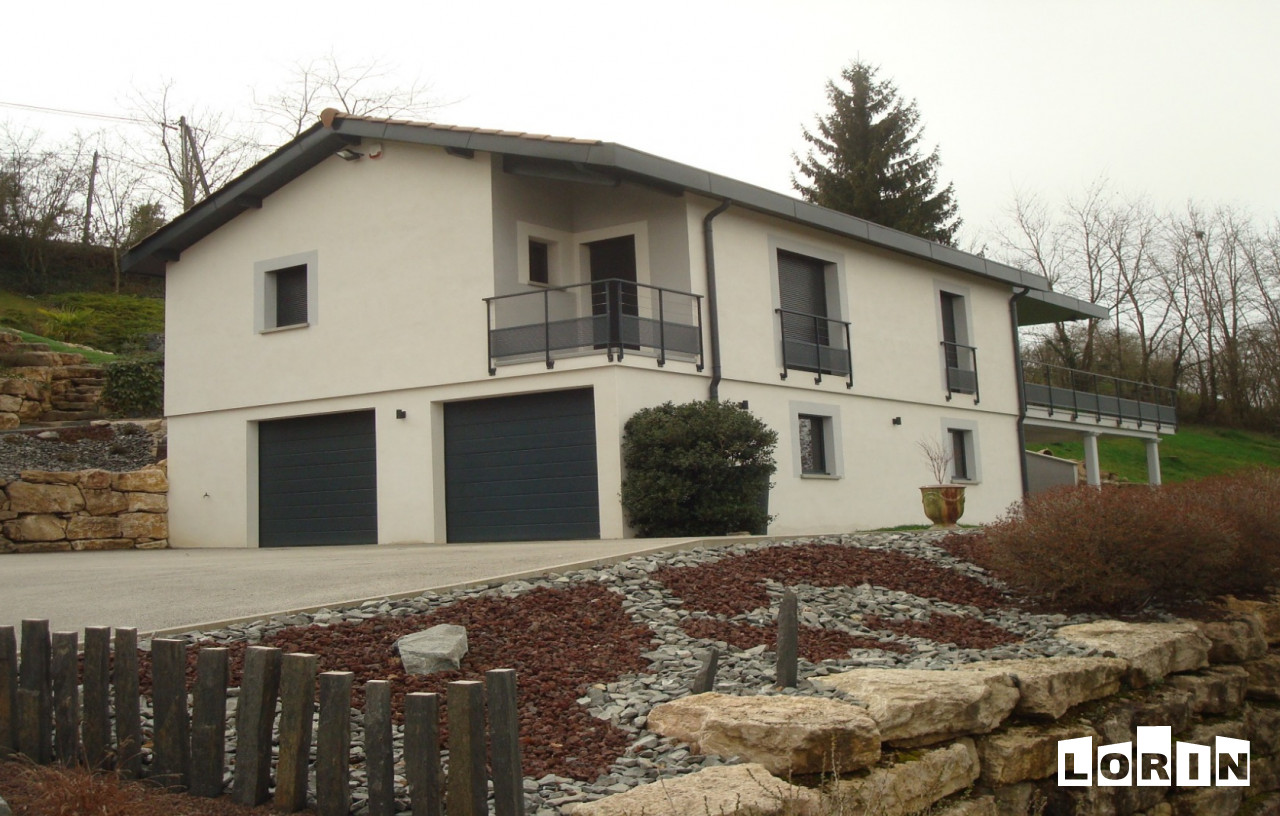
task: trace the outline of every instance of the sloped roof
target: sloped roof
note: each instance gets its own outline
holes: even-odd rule
[[[1054,320],[1107,316],[1103,308],[1051,291],[1044,277],[762,188],[614,143],[519,132],[349,115],[328,108],[317,123],[231,182],[129,250],[121,260],[124,271],[162,276],[167,262],[244,211],[261,206],[263,199],[342,148],[366,139],[438,146],[447,149],[495,153],[507,157],[557,163],[578,171],[696,194],[781,218],[896,252],[1032,291],[1020,307],[1020,322],[1025,325]]]

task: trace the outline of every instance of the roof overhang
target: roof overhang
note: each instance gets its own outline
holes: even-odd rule
[[[1019,326],[1039,325],[1049,323],[1087,319],[1105,319],[1110,315],[1109,310],[1104,307],[1057,292],[1033,289],[1017,302],[1017,317]]]
[[[327,110],[320,122],[208,198],[129,250],[121,261],[125,271],[162,275],[167,261],[176,260],[184,250],[343,147],[367,139],[444,147],[459,156],[485,152],[503,155],[505,165],[550,175],[558,164],[567,176],[600,182],[611,179],[642,184],[670,193],[693,193],[831,233],[900,254],[915,257],[1045,296],[1034,305],[1024,299],[1032,323],[1106,315],[1089,304],[1047,291],[1050,285],[1044,277],[809,203],[802,200],[613,143],[547,137],[392,120],[345,116]]]

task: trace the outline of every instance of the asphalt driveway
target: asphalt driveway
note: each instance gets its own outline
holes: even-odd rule
[[[633,539],[629,540],[494,543],[457,545],[413,544],[255,549],[188,549],[0,555],[0,625],[19,626],[23,618],[49,619],[52,631],[82,630],[87,626],[135,627],[142,633],[184,631],[232,621],[256,619],[273,613],[344,605],[373,598],[414,595],[426,590],[560,571],[613,561],[633,554],[695,544],[698,540]]]

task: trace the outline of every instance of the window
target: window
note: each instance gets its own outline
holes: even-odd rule
[[[791,422],[791,440],[793,452],[793,474],[799,478],[834,479],[843,476],[843,465],[839,419],[839,409],[834,406],[804,402],[791,402],[790,406]]]
[[[307,267],[303,264],[269,272],[268,276],[271,280],[270,286],[274,288],[275,298],[274,320],[273,327],[284,327],[308,323],[307,296]]]
[[[839,271],[837,262],[776,248],[778,307],[776,311],[781,331],[783,380],[790,369],[815,372],[819,383],[824,373],[848,377],[848,385],[852,388],[852,372],[850,351],[848,347],[848,324],[840,319]]]
[[[255,263],[255,325],[258,332],[305,327],[316,323],[317,311],[316,295],[317,253],[311,252]]]
[[[828,474],[826,459],[825,426],[830,418],[803,414],[799,418],[799,431],[801,466],[802,474]]]
[[[939,290],[940,325],[946,393],[949,401],[953,393],[973,394],[976,400],[978,392],[976,350],[971,344],[968,328],[969,324],[966,297],[955,292]]]
[[[957,483],[975,484],[981,481],[981,471],[979,457],[978,424],[969,421],[956,419],[944,419],[942,425],[943,439],[948,447],[952,458],[950,480]]]
[[[550,247],[547,242],[530,238],[528,244],[528,264],[529,282],[535,284],[548,285],[550,281]]]

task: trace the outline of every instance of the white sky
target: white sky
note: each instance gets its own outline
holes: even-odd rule
[[[266,93],[281,82],[291,64],[333,51],[346,62],[379,57],[432,83],[437,97],[454,102],[431,117],[436,121],[609,140],[783,192],[791,192],[792,152],[804,150],[800,129],[825,109],[824,83],[855,56],[880,65],[906,98],[916,99],[929,142],[941,147],[941,180],[954,182],[965,227],[962,245],[980,239],[1020,189],[1057,201],[1105,175],[1122,195],[1146,194],[1159,206],[1232,204],[1267,222],[1280,215],[1280,99],[1280,3],[1262,0],[797,0],[788,3],[751,0],[658,0],[621,4],[602,0],[289,2],[279,0],[79,3],[7,3],[2,19],[7,32],[0,102],[114,113],[127,111],[130,90],[172,78],[181,97],[250,116],[250,88]],[[58,135],[69,128],[94,129],[101,123],[0,107],[0,118]]]

